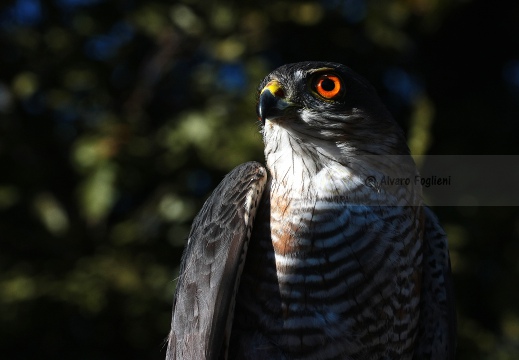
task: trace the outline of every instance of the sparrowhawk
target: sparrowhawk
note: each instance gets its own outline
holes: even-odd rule
[[[259,86],[257,110],[265,146],[266,167],[256,162],[245,163],[232,170],[217,187],[194,220],[183,257],[175,296],[167,359],[357,359],[454,359],[456,327],[452,284],[446,236],[433,213],[422,204],[420,183],[414,180],[418,175],[402,131],[385,108],[368,82],[344,65],[326,62],[302,62],[282,66],[267,76]]]

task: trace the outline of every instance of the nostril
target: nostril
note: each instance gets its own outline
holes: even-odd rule
[[[285,94],[284,90],[280,87],[279,88],[278,87],[274,93],[275,96],[281,98],[285,98]]]

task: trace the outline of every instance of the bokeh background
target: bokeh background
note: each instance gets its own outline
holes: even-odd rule
[[[407,134],[414,154],[519,154],[519,1],[448,0],[336,0],[290,1],[116,0],[3,0],[0,9],[0,348],[1,359],[162,359],[165,355],[164,340],[168,334],[172,300],[180,256],[194,215],[210,192],[232,167],[247,160],[264,160],[255,111],[256,85],[269,71],[285,63],[306,60],[329,60],[345,63],[369,79]],[[459,324],[458,359],[519,359],[519,212],[517,207],[435,207],[449,235],[458,302]]]

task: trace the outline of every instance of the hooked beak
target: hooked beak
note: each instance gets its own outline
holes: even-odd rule
[[[271,120],[282,116],[285,109],[293,105],[293,104],[287,101],[285,92],[280,83],[276,80],[272,80],[261,90],[258,102],[258,106],[257,110],[259,118],[263,125],[267,119]]]

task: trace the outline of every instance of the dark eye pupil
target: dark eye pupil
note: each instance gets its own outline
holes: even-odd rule
[[[323,79],[321,83],[321,88],[326,91],[330,91],[334,89],[335,87],[335,82],[329,79]]]

